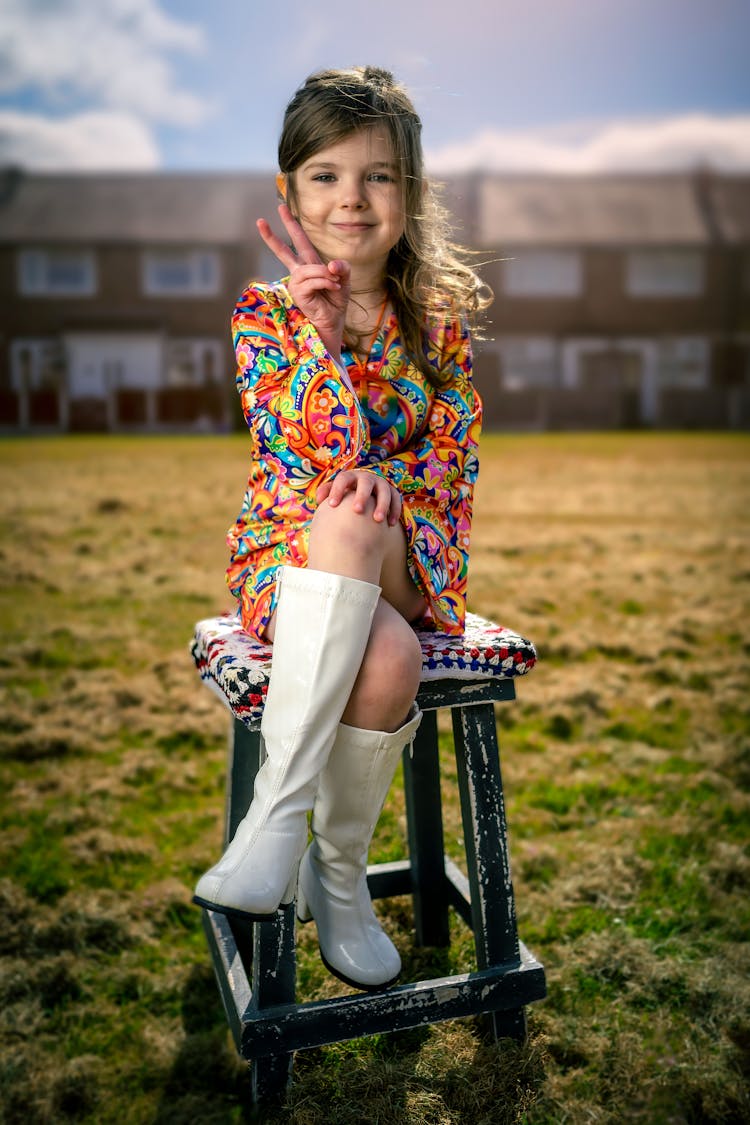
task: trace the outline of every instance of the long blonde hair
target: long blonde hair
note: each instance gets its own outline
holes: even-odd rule
[[[347,70],[324,70],[311,75],[297,91],[286,109],[278,150],[279,169],[287,177],[289,206],[295,211],[294,171],[322,149],[334,145],[352,133],[379,124],[387,129],[395,158],[401,170],[402,200],[406,229],[390,252],[386,267],[386,285],[409,357],[435,386],[441,381],[425,354],[425,330],[430,318],[451,315],[465,315],[474,328],[479,314],[492,301],[492,293],[465,261],[466,252],[450,241],[448,215],[437,201],[433,187],[424,180],[420,120],[406,91],[388,71],[372,67],[358,67]]]

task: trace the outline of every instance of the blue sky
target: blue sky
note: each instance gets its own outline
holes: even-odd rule
[[[53,169],[95,168],[268,169],[274,167],[276,141],[284,106],[297,85],[314,69],[368,62],[390,68],[408,86],[423,118],[428,164],[440,171],[480,168],[571,170],[683,167],[702,161],[726,169],[750,170],[750,4],[745,0],[580,0],[382,0],[371,5],[355,0],[295,0],[263,5],[241,0],[4,0],[0,8],[0,161]]]

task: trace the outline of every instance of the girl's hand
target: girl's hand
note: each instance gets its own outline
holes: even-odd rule
[[[389,526],[395,526],[398,522],[402,505],[401,495],[395,487],[375,473],[361,470],[345,470],[338,473],[333,481],[323,483],[317,490],[316,501],[320,505],[326,498],[331,506],[337,506],[347,492],[351,491],[355,493],[353,505],[355,512],[364,513],[368,499],[372,496],[375,500],[373,518],[377,523],[387,519]]]
[[[290,248],[275,235],[266,220],[258,219],[257,225],[260,235],[268,247],[289,271],[289,292],[297,306],[313,324],[334,360],[340,361],[345,317],[349,300],[351,268],[344,260],[334,260],[326,264],[322,262],[315,248],[286,204],[282,202],[277,210],[295,249]]]

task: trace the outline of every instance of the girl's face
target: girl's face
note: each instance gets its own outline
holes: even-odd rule
[[[318,151],[294,172],[294,192],[297,216],[306,233],[324,260],[345,259],[354,268],[376,268],[384,272],[388,254],[404,232],[404,220],[400,174],[386,130],[379,126],[356,131],[337,143]]]

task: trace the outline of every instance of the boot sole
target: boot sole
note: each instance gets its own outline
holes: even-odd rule
[[[281,903],[277,909],[270,913],[263,914],[247,912],[235,907],[221,905],[202,898],[193,894],[191,902],[207,910],[222,914],[228,917],[251,922],[265,922],[273,920],[278,912],[289,907],[291,903]]]

